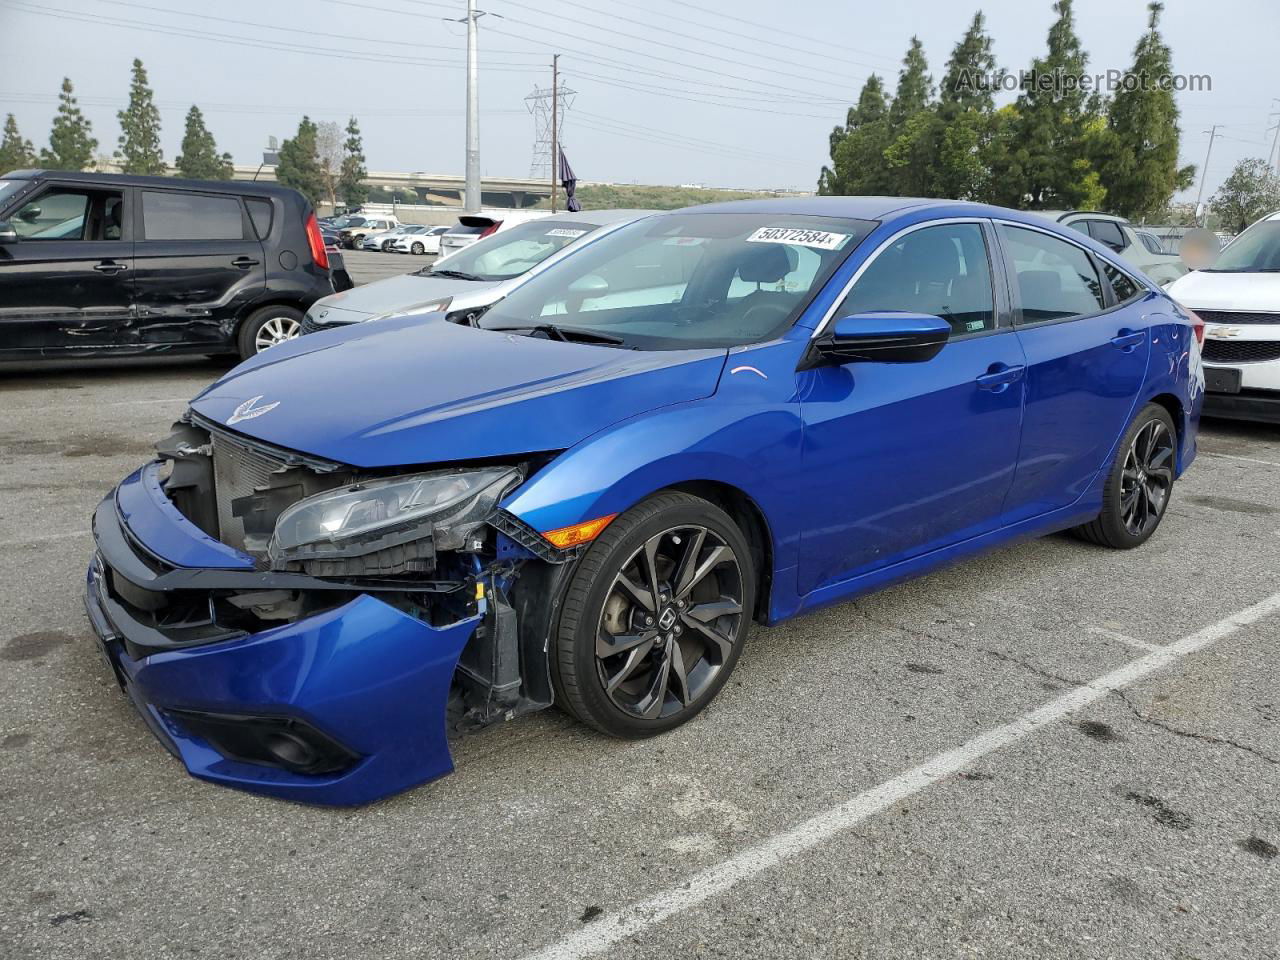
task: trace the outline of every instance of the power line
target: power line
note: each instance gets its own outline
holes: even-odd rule
[[[685,134],[653,127],[647,124],[640,124],[579,109],[575,112],[575,116],[583,116],[596,123],[605,123],[625,129],[629,129],[637,135],[645,137],[659,136],[684,142],[691,142],[722,150],[729,149],[736,154],[753,156],[757,158],[781,162],[794,162],[796,158],[767,153],[749,148],[737,148],[719,141],[696,137]]]
[[[314,116],[348,116],[392,118],[425,118],[462,116],[465,112],[460,109],[389,109],[381,107],[332,107],[323,105],[317,110],[315,104],[294,106],[233,104],[201,102],[197,105],[203,113],[225,113],[255,115],[300,115],[304,113]],[[0,102],[19,103],[57,103],[60,98],[55,94],[11,93],[0,91]],[[77,95],[77,102],[87,106],[117,107],[128,105],[128,97],[85,96]],[[194,103],[184,100],[155,100],[155,104],[159,110],[185,111]],[[506,115],[525,114],[523,110],[486,110],[485,115]]]
[[[111,26],[143,32],[257,48],[312,55],[321,54],[330,59],[360,61],[391,65],[437,66],[456,69],[465,69],[465,63],[440,59],[403,57],[398,55],[376,54],[364,55],[344,49],[320,48],[308,45],[293,44],[193,31],[178,27],[149,24],[117,18],[78,14],[60,9],[34,8],[9,0],[0,0],[0,4],[27,14],[88,23],[97,26]],[[508,67],[496,66],[487,68],[492,71],[528,74],[535,69],[533,65]]]
[[[639,86],[635,84],[618,81],[578,70],[574,75],[590,80],[619,88],[666,98],[750,112],[756,114],[768,114],[796,118],[815,119],[831,122],[834,118],[830,116],[807,114],[800,114],[788,111],[771,110],[752,106],[712,101],[669,93],[661,88]]]
[[[592,22],[581,24],[592,29],[685,53],[692,53],[741,66],[741,58],[722,57],[707,52],[706,48],[712,47],[755,58],[762,56],[759,52],[745,49],[706,38],[700,38],[700,49],[696,51],[689,48],[646,37],[641,37]],[[557,0],[561,4],[586,10],[597,16],[603,16],[626,23],[637,25],[646,29],[655,29],[653,22],[648,22],[615,14],[605,13],[590,5],[574,0]],[[793,63],[788,69],[794,76],[822,83],[830,82],[831,76],[806,75],[808,70],[797,71]],[[547,13],[520,0],[506,0],[507,3],[539,13]]]
[[[655,131],[640,131],[617,127],[612,124],[593,119],[585,122],[575,122],[574,128],[612,135],[632,141],[642,137],[647,143],[654,143],[663,146],[710,154],[717,156],[736,159],[746,159],[758,162],[811,166],[807,162],[792,158],[785,158],[756,154],[750,151],[741,151],[728,147],[716,147],[702,142],[690,141],[684,138],[659,134]]]

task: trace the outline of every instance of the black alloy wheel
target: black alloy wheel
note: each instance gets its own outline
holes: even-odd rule
[[[1170,413],[1158,404],[1152,403],[1146,405],[1133,420],[1122,439],[1103,490],[1103,509],[1095,520],[1074,529],[1075,533],[1082,538],[1101,545],[1119,549],[1129,549],[1144,543],[1158,528],[1170,502],[1175,478],[1177,436]]]
[[[735,523],[715,505],[685,494],[663,494],[646,501],[614,521],[585,555],[568,590],[559,631],[555,672],[560,703],[581,720],[604,732],[623,737],[644,737],[675,727],[697,714],[724,684],[738,658],[750,622],[754,588],[750,549]]]

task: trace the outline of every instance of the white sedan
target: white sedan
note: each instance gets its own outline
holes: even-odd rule
[[[421,225],[405,224],[392,229],[367,235],[361,245],[361,249],[386,252],[391,250],[395,242],[405,236],[420,234],[431,229],[430,227]]]
[[[425,226],[411,234],[404,234],[395,238],[389,249],[402,253],[409,253],[417,255],[430,254],[438,254],[440,250],[440,237],[449,228],[445,226]]]

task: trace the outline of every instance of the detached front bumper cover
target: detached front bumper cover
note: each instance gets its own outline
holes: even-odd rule
[[[458,658],[485,615],[484,600],[476,615],[445,626],[433,626],[367,593],[321,613],[258,632],[200,636],[191,642],[146,622],[124,595],[178,589],[212,590],[245,587],[271,589],[317,582],[306,576],[255,571],[250,559],[206,536],[177,511],[161,489],[154,464],[130,476],[94,515],[94,533],[98,548],[87,575],[86,608],[100,646],[117,679],[155,735],[197,778],[294,801],[330,805],[360,805],[445,775],[453,769],[445,732],[447,700]],[[262,762],[263,749],[296,762],[277,765]]]

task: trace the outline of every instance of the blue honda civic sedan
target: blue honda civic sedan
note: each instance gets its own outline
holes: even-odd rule
[[[243,363],[200,394],[149,463],[125,479],[96,510],[86,607],[113,673],[156,736],[196,777],[265,794],[319,804],[361,804],[450,772],[449,736],[554,704],[607,735],[634,738],[659,734],[693,718],[725,687],[753,620],[769,625],[1021,539],[1069,529],[1104,548],[1136,548],[1157,531],[1177,479],[1194,458],[1203,387],[1200,322],[1103,245],[1030,215],[971,203],[891,198],[811,198],[719,204],[649,217],[601,238],[478,315],[400,317],[298,339]]]

